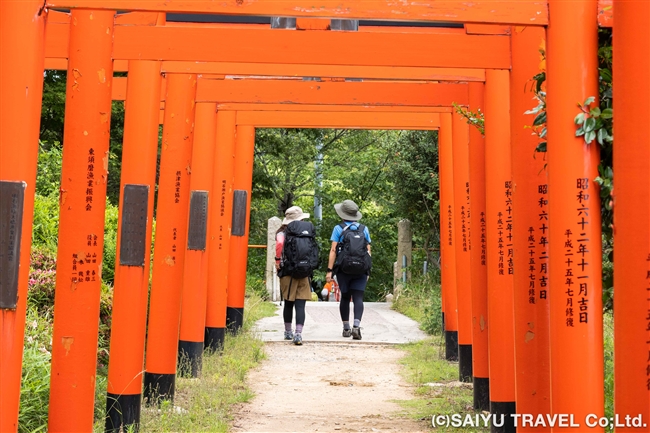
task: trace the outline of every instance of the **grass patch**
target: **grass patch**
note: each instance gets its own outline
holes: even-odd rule
[[[227,335],[223,353],[204,354],[203,360],[202,377],[198,379],[189,379],[177,377],[175,402],[164,402],[160,408],[143,408],[141,420],[141,430],[149,432],[190,431],[213,432],[227,432],[232,419],[231,410],[233,405],[250,401],[254,395],[245,382],[248,371],[264,359],[263,343],[250,330],[257,319],[274,315],[276,306],[263,300],[258,296],[253,294],[246,299],[244,326],[244,331],[235,336]]]
[[[438,334],[442,334],[441,289],[438,273],[432,273],[422,276],[414,277],[413,280],[405,284],[398,293],[398,295],[392,305],[391,308],[418,322],[422,330],[431,335]]]
[[[401,372],[408,382],[416,386],[416,399],[398,402],[407,412],[409,417],[420,420],[429,420],[429,426],[432,415],[444,415],[461,414],[463,418],[468,414],[473,417],[481,412],[473,410],[473,391],[469,383],[454,387],[458,380],[458,364],[449,362],[444,359],[444,339],[436,336],[425,340],[400,346],[408,354],[400,361],[405,367]],[[458,427],[440,427],[436,429],[431,428],[432,431],[475,432],[488,432],[489,428],[475,427],[462,428]],[[431,387],[427,383],[439,383],[443,386]]]

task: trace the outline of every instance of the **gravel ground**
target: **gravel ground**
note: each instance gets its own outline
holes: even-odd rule
[[[355,344],[351,339],[347,343],[324,343],[306,342],[300,347],[285,342],[267,343],[265,347],[267,358],[260,367],[249,375],[248,382],[256,396],[249,403],[241,405],[237,410],[232,428],[233,432],[428,432],[427,424],[406,418],[402,409],[396,401],[413,399],[412,389],[399,374],[401,367],[398,362],[405,353],[389,345],[369,344]]]

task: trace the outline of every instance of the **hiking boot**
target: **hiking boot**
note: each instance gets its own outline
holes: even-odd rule
[[[362,338],[361,334],[360,329],[359,327],[353,327],[352,332],[351,330],[352,338],[355,340],[361,340]]]
[[[302,336],[300,333],[296,333],[293,338],[293,343],[296,345],[302,345]]]
[[[351,329],[343,329],[342,334],[343,337],[350,337],[352,336],[352,332]]]
[[[293,340],[294,336],[293,332],[291,331],[284,331],[284,340]]]

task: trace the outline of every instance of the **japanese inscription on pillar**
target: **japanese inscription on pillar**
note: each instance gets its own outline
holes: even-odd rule
[[[222,251],[223,245],[225,231],[224,228],[224,222],[223,224],[225,213],[225,209],[227,182],[225,179],[222,179],[221,184],[221,188],[220,211],[220,220],[218,238],[218,249]]]
[[[577,207],[576,207],[578,234],[576,241],[576,276],[578,287],[577,302],[579,323],[588,323],[589,317],[588,299],[590,287],[589,275],[588,272],[590,263],[585,262],[585,255],[590,252],[590,238],[588,237],[587,230],[589,214],[589,195],[587,192],[589,189],[589,178],[579,178],[576,180],[577,196]]]
[[[449,204],[447,212],[448,240],[448,244],[449,246],[453,246],[453,212],[451,204],[450,206]]]
[[[7,309],[15,309],[18,298],[18,279],[20,255],[20,245],[21,241],[24,198],[24,192],[27,185],[23,182],[0,181],[0,308]]]
[[[537,300],[547,299],[548,274],[548,241],[547,237],[548,225],[548,215],[546,211],[548,204],[548,187],[545,183],[544,185],[538,185],[538,192],[539,198],[537,202],[540,209],[539,218],[541,222],[539,229],[539,243],[536,236],[536,228],[531,225],[528,229],[528,245],[529,265],[528,269],[529,273],[529,282],[528,295],[530,304],[535,304]]]
[[[92,211],[94,189],[95,177],[94,179],[95,157],[95,153],[93,148],[90,148],[88,153],[87,162],[87,177],[86,194],[85,203],[86,201],[85,210],[87,211]]]
[[[486,267],[487,257],[487,246],[486,223],[486,217],[485,212],[481,212],[480,216],[481,216],[480,222],[481,228],[481,265]]]
[[[468,252],[470,249],[470,234],[469,227],[470,209],[469,205],[470,201],[469,192],[469,182],[466,182],[465,188],[466,198],[466,204],[461,206],[461,226],[462,244],[461,242],[463,252]]]
[[[514,257],[513,234],[512,202],[512,181],[505,181],[506,213],[505,217],[506,229],[505,233],[507,253],[507,275],[514,275]]]

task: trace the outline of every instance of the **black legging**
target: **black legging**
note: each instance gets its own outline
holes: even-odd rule
[[[348,290],[347,292],[341,293],[340,312],[341,317],[342,321],[349,321],[350,311],[350,300],[352,299],[354,306],[354,318],[360,320],[361,320],[364,310],[363,299],[364,295],[364,291],[360,290]]]
[[[285,323],[292,323],[293,317],[293,308],[295,304],[296,316],[296,325],[304,325],[305,321],[305,312],[306,300],[302,300],[296,299],[295,301],[291,301],[285,300],[283,314]]]

